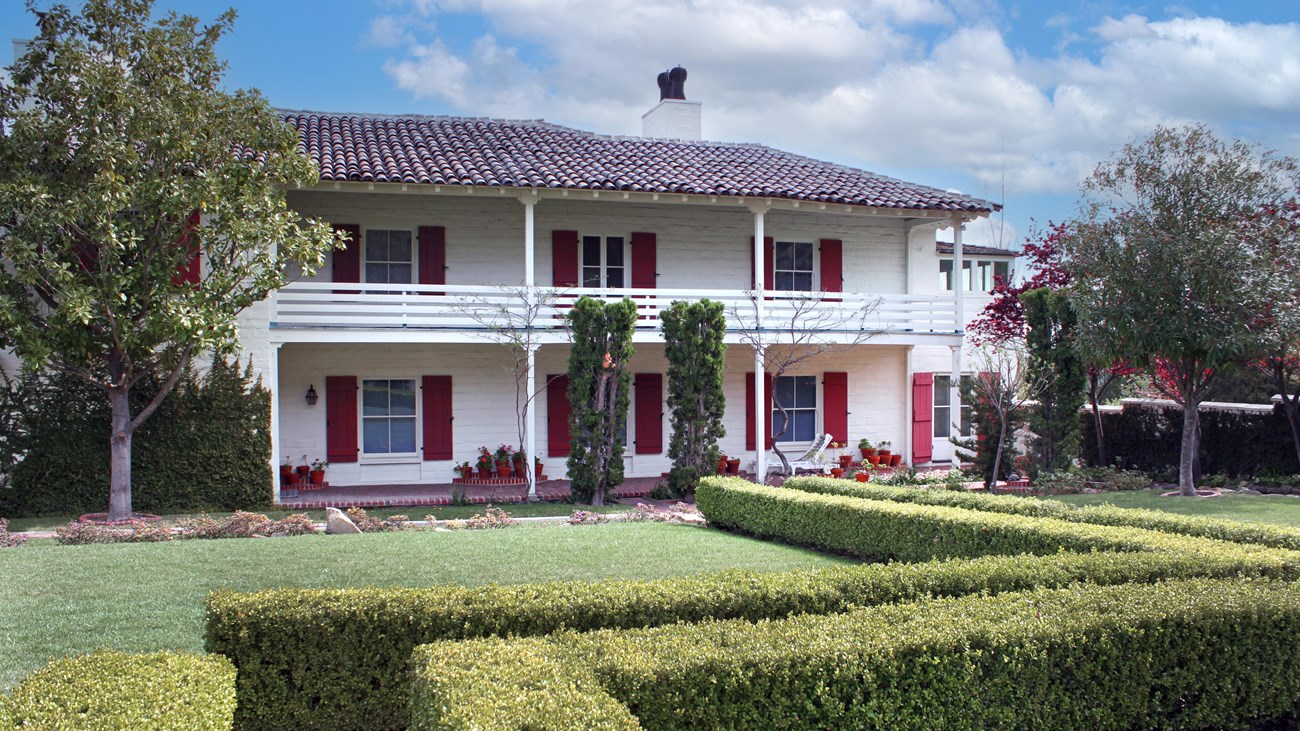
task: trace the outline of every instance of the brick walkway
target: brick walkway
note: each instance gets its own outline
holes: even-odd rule
[[[332,507],[390,507],[450,505],[452,501],[453,489],[463,490],[465,502],[480,504],[490,503],[497,504],[521,503],[527,500],[526,487],[522,485],[454,485],[450,483],[350,486],[330,486],[317,490],[297,490],[297,497],[290,497],[296,488],[282,488],[282,496],[276,507],[296,510]],[[614,491],[615,498],[647,498],[650,492],[663,478],[629,478]],[[560,501],[569,498],[569,480],[547,480],[538,484],[537,497],[543,501]]]

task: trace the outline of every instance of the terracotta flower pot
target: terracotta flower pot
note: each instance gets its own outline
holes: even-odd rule
[[[304,465],[296,466],[295,470],[301,481],[305,482],[308,478],[310,473],[310,466]]]
[[[890,456],[889,466],[894,467],[898,467],[901,463],[902,455],[896,454]]]
[[[863,458],[868,458],[876,455],[877,451],[875,448],[860,448],[860,451]]]
[[[462,479],[471,479],[474,474],[474,469],[471,467],[459,468],[459,473]]]
[[[869,472],[860,471],[855,473],[855,478],[857,482],[861,483],[865,483],[870,481],[871,475]]]
[[[878,466],[880,462],[880,457],[876,454],[871,454],[866,457],[870,464],[874,466]]]
[[[728,459],[726,465],[726,473],[732,475],[738,475],[739,471],[740,459]]]
[[[296,486],[299,482],[298,474],[294,471],[282,473],[282,484],[286,486]]]
[[[844,469],[836,467],[838,468],[831,468],[830,472],[833,478],[842,478],[844,473]]]
[[[728,461],[725,457],[719,459],[717,467],[717,474],[721,475],[725,474],[727,469]]]
[[[497,469],[497,477],[504,479],[511,477],[511,467],[508,461],[498,462]]]
[[[840,465],[841,469],[847,469],[849,464],[853,461],[851,455],[839,455],[838,458]]]
[[[480,479],[489,479],[493,476],[494,472],[492,467],[486,467],[480,466],[478,469]]]
[[[318,486],[323,486],[325,479],[325,470],[313,470],[310,472],[311,484]]]
[[[882,461],[887,463],[888,458],[892,455],[890,450],[878,450],[878,455]]]

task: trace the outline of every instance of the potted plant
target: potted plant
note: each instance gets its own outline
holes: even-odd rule
[[[521,447],[513,454],[513,471],[515,476],[522,479],[526,477],[525,473],[526,455],[525,450]]]
[[[542,481],[546,479],[544,472],[544,463],[538,458],[534,458],[534,470],[535,480],[538,482]]]
[[[467,480],[472,478],[474,473],[474,468],[467,460],[452,468],[454,472],[460,475],[461,479]]]
[[[897,467],[901,465],[902,455],[900,454],[891,454],[890,457],[889,467]]]
[[[831,476],[834,478],[842,478],[844,474],[845,470],[839,467],[832,467],[830,470]]]
[[[847,470],[852,458],[850,454],[839,453],[837,457],[839,465],[842,470]],[[832,450],[838,451],[846,447],[846,445],[834,441],[829,445]]]
[[[479,452],[479,456],[476,463],[480,479],[488,479],[493,476],[494,466],[494,460],[493,453],[485,446],[481,446]]]
[[[511,477],[513,447],[502,443],[495,452],[497,477],[504,479]]]
[[[310,474],[311,480],[311,484],[315,486],[323,486],[325,481],[325,474],[329,464],[326,460],[316,459],[311,464],[311,469]]]
[[[726,474],[729,459],[723,452],[719,457],[717,468],[717,474],[722,475]]]
[[[311,468],[305,453],[302,457],[303,464],[297,466],[296,469],[300,482],[306,484],[309,478]]]
[[[864,459],[877,454],[877,451],[874,445],[866,437],[859,439],[858,447]]]
[[[887,441],[881,441],[877,446],[878,454],[881,459],[882,464],[887,463],[887,458],[891,456],[891,442],[886,440]]]
[[[871,462],[870,459],[864,458],[860,463],[854,474],[855,480],[860,483],[865,483],[870,481],[872,471],[875,467],[875,463]]]
[[[728,458],[726,461],[726,473],[730,475],[738,475],[739,473],[740,458]]]
[[[297,478],[291,458],[286,458],[280,469],[281,480],[283,485],[293,485],[297,484]]]

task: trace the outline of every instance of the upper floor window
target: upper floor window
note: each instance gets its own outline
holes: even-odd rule
[[[412,231],[403,229],[367,229],[365,235],[365,278],[367,282],[412,284],[413,260]]]
[[[363,452],[367,454],[414,454],[416,450],[416,388],[414,379],[367,379],[362,381],[362,434]]]
[[[817,437],[817,376],[782,376],[775,379],[773,384],[774,402],[779,403],[786,409],[786,420],[782,422],[782,414],[773,404],[773,434],[782,431],[782,426],[786,426],[783,434],[776,438],[776,442],[811,442]]]
[[[583,288],[621,288],[625,286],[626,273],[625,238],[621,236],[583,236],[581,251],[581,280]]]
[[[774,286],[775,290],[813,291],[814,269],[813,244],[809,242],[794,242],[776,241],[774,245]]]
[[[989,292],[995,287],[995,278],[1009,279],[1010,274],[1010,262],[1003,260],[977,260],[963,259],[963,290],[967,292]],[[953,291],[953,259],[939,259],[939,279],[941,291]]]

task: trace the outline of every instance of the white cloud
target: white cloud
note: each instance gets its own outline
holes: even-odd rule
[[[640,115],[658,100],[655,74],[678,63],[690,69],[686,96],[704,101],[704,133],[710,139],[755,141],[876,170],[957,170],[996,194],[1002,184],[1017,194],[1069,193],[1097,161],[1158,122],[1205,121],[1229,134],[1247,134],[1269,146],[1300,154],[1300,138],[1290,121],[1300,114],[1300,26],[1293,24],[1235,24],[1216,18],[1175,16],[1159,21],[1136,15],[1092,20],[1056,15],[1045,24],[1064,33],[1052,56],[1035,56],[1009,46],[1002,28],[991,23],[1002,11],[989,0],[694,0],[410,0],[404,11],[425,23],[445,12],[481,14],[489,31],[476,39],[454,40],[419,31],[384,67],[399,87],[463,114],[541,118],[607,133],[637,134]],[[1090,56],[1073,56],[1068,49],[1089,43]],[[1086,38],[1068,31],[1093,24]]]
[[[364,45],[372,47],[385,48],[400,47],[406,45],[414,45],[417,41],[409,30],[406,19],[400,16],[390,15],[382,15],[372,19],[367,33],[363,40]]]

